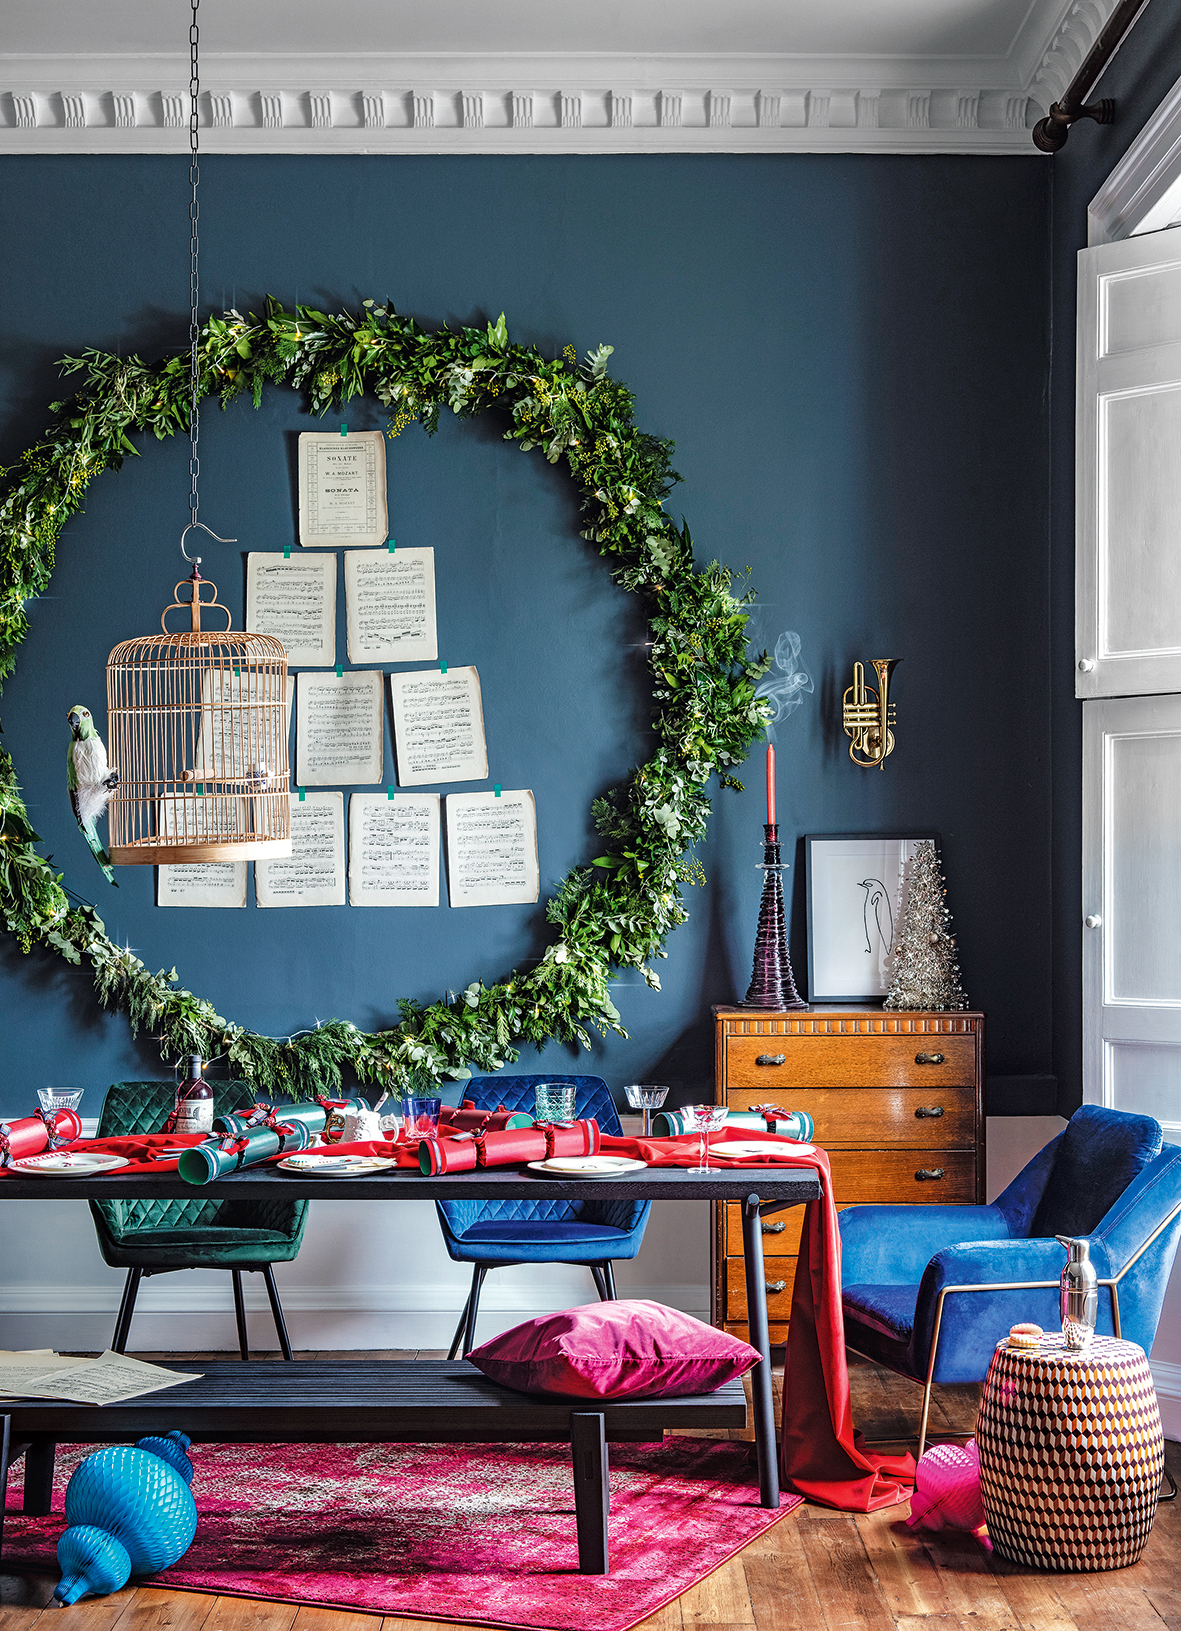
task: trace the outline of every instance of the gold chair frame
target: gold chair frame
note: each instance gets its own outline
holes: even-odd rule
[[[950,1294],[989,1292],[1020,1289],[1053,1289],[1059,1287],[1060,1281],[1002,1282],[945,1286],[939,1293],[933,1330],[931,1348],[923,1392],[917,1459],[925,1451],[934,1374],[937,1358],[945,1300]],[[1099,1279],[1097,1285],[1110,1289],[1114,1335],[1118,1338],[1122,1336],[1118,1288],[1122,1279],[1181,1212],[1181,1203],[1178,1203],[1157,1227],[1116,1275]],[[850,1350],[873,1363],[885,1363],[847,1344]],[[1166,1473],[1174,1493],[1164,1499],[1172,1499],[1177,1490],[1170,1475]],[[905,1372],[895,1370],[895,1374],[906,1376]],[[965,1436],[949,1433],[946,1437]],[[918,1381],[908,1375],[907,1380]]]

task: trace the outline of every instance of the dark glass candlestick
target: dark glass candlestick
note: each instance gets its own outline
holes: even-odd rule
[[[765,875],[755,946],[752,980],[744,1000],[744,1005],[772,1010],[801,1009],[807,1006],[797,993],[788,949],[781,873],[787,869],[780,859],[778,824],[764,824],[764,858],[761,864]]]

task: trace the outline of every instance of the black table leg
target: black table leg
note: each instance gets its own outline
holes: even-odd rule
[[[51,1512],[55,1453],[55,1440],[47,1438],[35,1438],[29,1444],[25,1453],[25,1463],[23,1513],[33,1516],[46,1516]]]
[[[0,1556],[2,1556],[4,1515],[6,1504],[11,1436],[11,1417],[3,1414],[0,1418]]]
[[[606,1575],[609,1571],[608,1537],[609,1489],[604,1415],[595,1413],[572,1413],[570,1419],[580,1574]]]
[[[759,1350],[762,1359],[750,1371],[758,1463],[761,1506],[778,1509],[780,1497],[776,1449],[771,1366],[759,1196],[750,1194],[743,1204],[742,1217],[749,1337],[750,1344]]]

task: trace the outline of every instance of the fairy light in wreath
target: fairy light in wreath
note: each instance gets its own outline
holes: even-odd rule
[[[161,615],[161,634],[125,641],[113,649],[107,663],[109,757],[119,779],[109,803],[111,865],[144,865],[282,858],[291,854],[286,651],[280,641],[265,635],[233,631],[229,609],[218,602],[216,585],[200,576],[201,556],[190,556],[184,544],[190,532],[203,529],[217,542],[230,543],[199,520],[200,321],[199,316],[199,0],[191,0],[189,116],[190,251],[189,520],[181,535],[180,549],[192,573],[174,586],[174,598]],[[183,633],[169,633],[166,618],[173,609],[189,612],[190,628]],[[216,632],[202,628],[202,614],[223,613],[226,627]]]

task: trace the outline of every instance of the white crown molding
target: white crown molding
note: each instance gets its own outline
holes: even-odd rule
[[[818,56],[744,53],[639,55],[619,53],[206,53],[203,60],[202,150],[207,153],[408,153],[927,152],[1037,155],[1028,128],[1063,90],[1113,8],[1116,0],[1033,0],[1024,22],[1004,56]],[[179,54],[0,54],[0,153],[183,153],[187,148],[186,58]]]

